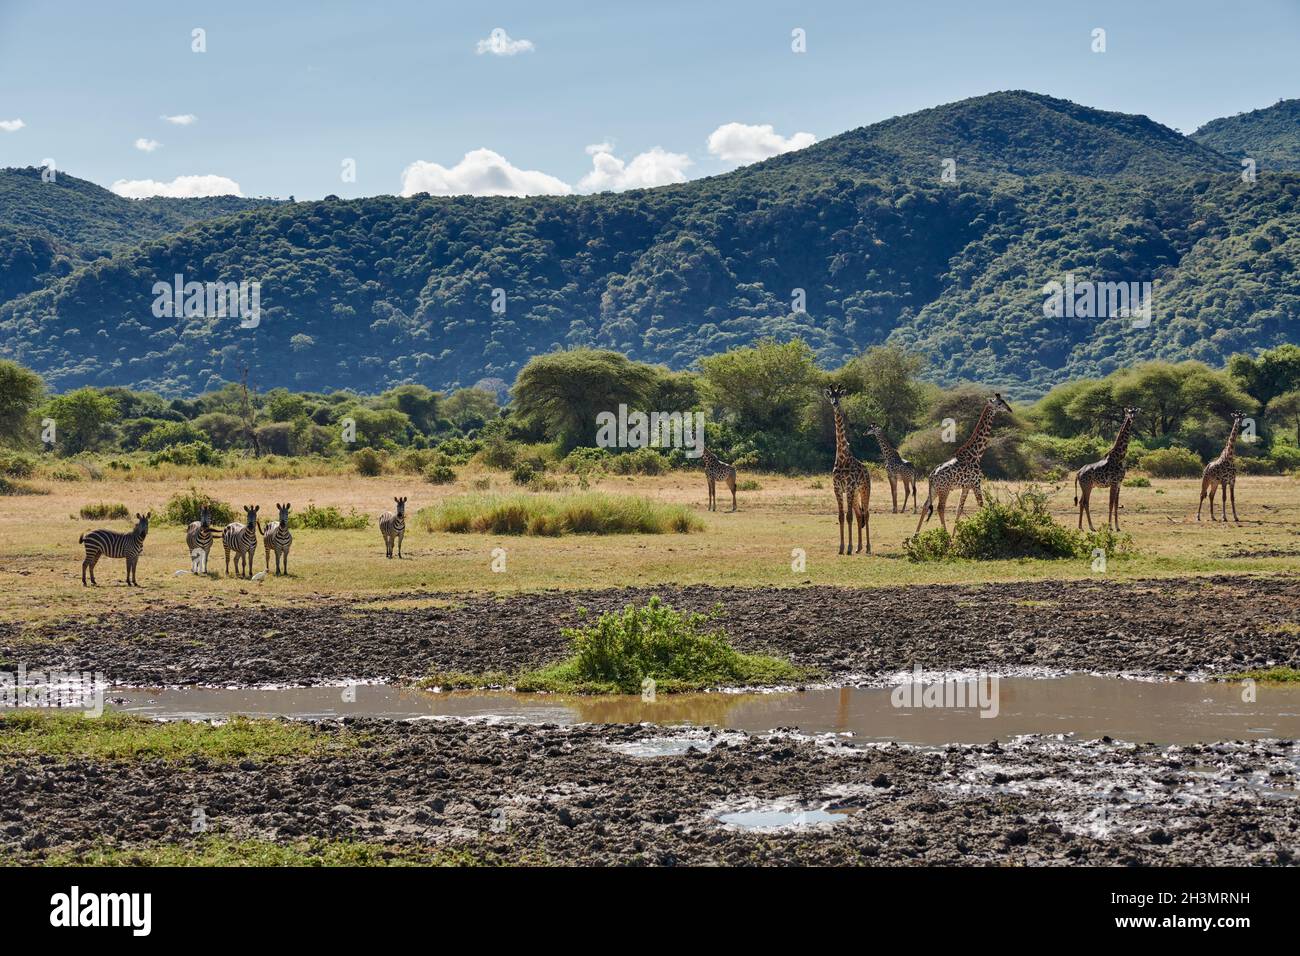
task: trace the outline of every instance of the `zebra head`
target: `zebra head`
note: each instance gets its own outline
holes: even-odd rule
[[[289,503],[280,504],[281,503],[275,503],[279,514],[279,523],[281,528],[287,528],[289,520],[289,514],[291,506]]]
[[[407,502],[407,497],[404,496],[399,498],[397,497],[394,498],[397,508],[396,513],[398,517],[404,517],[406,500]]]
[[[199,519],[201,528],[206,529],[210,528],[211,524],[211,512],[209,506],[203,505],[200,510]]]
[[[246,513],[246,527],[255,529],[259,528],[257,515],[260,510],[260,505],[256,506],[243,506]]]
[[[133,532],[135,536],[142,540],[147,536],[149,522],[152,512],[147,512],[143,514],[136,513],[137,523]]]

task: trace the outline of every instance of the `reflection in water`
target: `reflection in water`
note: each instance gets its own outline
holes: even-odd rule
[[[1078,674],[1052,679],[1009,678],[998,681],[996,717],[982,717],[976,707],[895,707],[891,688],[814,688],[804,692],[661,695],[652,703],[635,696],[601,698],[483,692],[438,693],[378,685],[250,690],[202,688],[110,691],[109,707],[141,714],[179,718],[204,718],[234,714],[320,718],[347,716],[483,718],[542,723],[653,723],[667,726],[684,725],[762,733],[781,727],[798,728],[801,732],[851,734],[854,741],[894,741],[919,744],[978,743],[1025,734],[1073,734],[1085,740],[1105,736],[1120,740],[1176,744],[1234,739],[1300,738],[1300,687],[1259,685],[1256,701],[1243,701],[1241,685],[1228,683],[1148,682]]]

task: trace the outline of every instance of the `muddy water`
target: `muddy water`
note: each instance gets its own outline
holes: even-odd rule
[[[1234,683],[1148,682],[1079,674],[1050,679],[1002,678],[990,698],[991,685],[984,683],[984,707],[924,706],[925,696],[910,697],[896,707],[898,695],[890,688],[821,688],[789,693],[718,693],[666,696],[647,703],[638,697],[590,698],[486,692],[435,693],[380,685],[270,689],[222,689],[112,690],[109,695],[110,708],[158,717],[209,718],[235,714],[308,718],[367,716],[398,718],[471,718],[546,723],[648,723],[692,726],[760,733],[779,728],[795,728],[806,734],[845,734],[847,742],[897,742],[921,745],[980,743],[1026,734],[1072,734],[1081,739],[1108,737],[1126,741],[1177,744],[1237,739],[1300,738],[1300,687],[1258,685],[1255,701],[1243,701],[1243,686]]]

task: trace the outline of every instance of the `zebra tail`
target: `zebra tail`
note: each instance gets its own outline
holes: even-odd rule
[[[78,543],[80,544],[84,543],[85,538],[85,534],[83,532],[83,534],[79,536]]]

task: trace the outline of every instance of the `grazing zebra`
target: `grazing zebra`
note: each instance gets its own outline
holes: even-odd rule
[[[396,514],[385,511],[379,518],[379,528],[384,539],[386,547],[386,558],[393,559],[394,541],[396,541],[398,559],[402,557],[401,550],[405,527],[405,511],[406,497],[395,497],[396,509]]]
[[[104,529],[99,529],[80,536],[79,543],[84,544],[85,552],[82,569],[83,586],[86,586],[86,574],[89,569],[91,586],[98,586],[94,574],[94,568],[100,557],[123,558],[126,563],[126,582],[128,586],[139,586],[136,577],[137,564],[147,535],[151,511],[144,514],[136,513],[137,523],[132,532],[127,534]]]
[[[246,523],[232,522],[223,529],[222,538],[226,562],[226,574],[230,574],[230,553],[235,551],[235,560],[236,576],[252,577],[252,562],[257,546],[257,539],[260,528],[257,516],[260,506],[243,506],[246,513]]]
[[[193,572],[197,574],[206,574],[209,555],[212,546],[213,538],[211,523],[211,513],[208,505],[201,506],[199,520],[192,522],[188,525],[186,536],[187,547],[191,554],[193,562]],[[201,552],[201,557],[196,556],[196,552]]]
[[[267,572],[270,570],[271,554],[275,554],[277,577],[281,572],[281,557],[283,556],[284,575],[288,575],[288,562],[289,550],[292,543],[292,536],[288,528],[290,503],[281,504],[276,503],[279,514],[279,520],[268,523],[265,528],[263,541]]]

